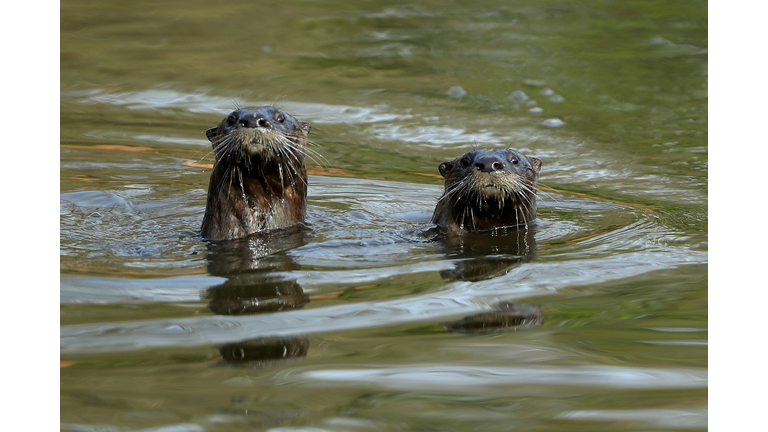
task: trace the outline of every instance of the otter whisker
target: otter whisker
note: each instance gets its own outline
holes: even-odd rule
[[[466,186],[467,186],[465,182],[460,182],[456,184],[455,184],[445,191],[443,195],[439,198],[438,203],[439,203],[443,200],[449,198],[454,194],[459,192],[466,188]],[[461,193],[459,193],[459,197],[461,197]]]
[[[526,218],[526,212],[522,211],[521,212],[522,216],[524,225],[526,228],[527,230],[528,228],[529,221]]]
[[[197,160],[197,164],[198,163],[204,159],[206,157],[212,153],[213,153],[214,150],[212,148],[206,152],[201,158]],[[204,146],[203,148],[201,148],[192,155],[193,160],[198,154],[206,149]]]
[[[308,147],[311,146],[319,146],[319,144],[309,140],[305,143],[308,145],[304,148],[305,155],[311,159],[315,163],[320,166],[325,167],[331,163],[321,154],[316,150]],[[288,139],[293,138],[292,136]]]
[[[291,176],[291,180],[292,186],[296,187],[293,179],[293,174],[290,173],[291,170],[301,179],[304,185],[306,185],[306,181],[299,175],[297,165],[300,166],[302,165],[300,160],[298,156],[288,149],[278,149],[281,157],[290,162],[286,165],[290,168],[289,172]]]
[[[206,158],[212,154],[214,154],[214,161],[215,159],[215,154],[213,150],[209,150],[209,151],[198,159],[197,159],[195,163],[200,163]],[[194,155],[193,156],[194,158]]]
[[[297,167],[293,163],[289,163],[288,166],[290,168],[287,173],[289,177],[292,187],[295,188],[294,173],[302,180],[302,182],[306,187],[306,182],[303,177],[299,175]],[[285,150],[280,150],[280,151],[285,159],[290,161],[291,156],[295,160],[296,164],[299,164],[299,158],[292,152]],[[282,173],[282,164],[281,167],[281,175]]]
[[[294,143],[282,136],[280,141],[283,146],[283,148],[278,149],[281,154],[287,159],[293,158],[293,161],[299,166],[301,162],[297,154],[300,150]]]
[[[286,150],[290,157],[292,157],[294,161],[294,168],[304,165],[305,157],[309,157],[309,159],[316,163],[317,161],[313,155],[306,153],[302,154],[301,151],[302,150],[294,145],[290,145]]]
[[[232,190],[232,186],[236,172],[239,172],[236,167],[232,167],[234,168],[229,169],[227,173],[225,173],[225,177],[223,182],[222,182],[221,186],[222,190],[226,184],[227,186],[227,182],[226,179],[228,173],[229,178],[228,183],[229,187],[227,189],[227,197],[229,198]]]
[[[305,151],[305,155],[316,164],[323,167],[330,165],[327,159],[314,149],[306,148]]]
[[[549,193],[539,190],[540,191],[538,192],[547,197],[553,201],[558,202],[562,202],[556,198],[555,197],[555,196]],[[553,190],[555,189],[542,183],[540,183],[540,185]]]

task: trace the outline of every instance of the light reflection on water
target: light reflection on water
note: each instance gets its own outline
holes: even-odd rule
[[[86,97],[77,100],[77,102],[87,104],[103,104],[123,106],[132,110],[150,110],[154,111],[169,110],[182,110],[194,113],[218,114],[224,116],[235,108],[232,99],[219,96],[210,96],[203,94],[185,94],[170,90],[149,90],[117,94],[104,93],[103,90],[94,90]],[[279,105],[281,109],[290,112],[303,119],[328,124],[341,123],[345,124],[387,122],[412,117],[409,115],[401,115],[382,113],[376,108],[363,108],[359,107],[331,105],[316,103],[305,103],[286,101],[281,101]],[[236,105],[247,106],[268,106],[274,103],[261,101],[237,101]],[[64,93],[61,97],[80,97],[83,92]]]
[[[638,422],[646,424],[653,427],[677,429],[706,429],[708,425],[708,409],[702,409],[680,410],[664,409],[639,409],[635,410],[598,410],[566,412],[557,417],[570,420],[615,422]]]
[[[353,384],[360,383],[368,383],[402,391],[442,391],[475,393],[480,392],[484,394],[499,392],[507,394],[524,394],[537,393],[537,386],[549,386],[614,387],[628,389],[701,388],[707,387],[707,373],[699,370],[661,370],[637,368],[607,367],[583,367],[573,366],[567,369],[550,367],[546,368],[522,367],[488,367],[484,368],[468,365],[444,366],[434,362],[428,366],[393,369],[372,367],[364,370],[345,369],[341,370],[314,370],[300,373],[301,377],[313,380]],[[522,386],[518,389],[510,391],[509,386]]]
[[[606,154],[605,149],[597,149],[587,144],[549,135],[524,124],[504,126],[497,121],[490,123],[483,119],[470,124],[470,119],[462,120],[459,126],[430,124],[444,122],[439,117],[414,112],[410,108],[399,114],[385,104],[380,107],[365,107],[289,101],[285,100],[275,105],[296,116],[317,125],[353,127],[349,132],[369,141],[373,137],[382,142],[400,142],[406,145],[411,144],[428,152],[436,150],[443,152],[453,149],[451,154],[457,155],[466,150],[468,145],[486,147],[505,147],[513,143],[515,148],[527,154],[533,154],[545,161],[546,181],[567,184],[605,183],[605,187],[619,181],[623,192],[637,191],[664,199],[676,197],[687,200],[696,199],[690,190],[682,190],[677,184],[687,179],[673,178],[653,173],[639,173],[636,168],[613,160],[614,155]],[[196,114],[214,114],[224,116],[238,106],[261,106],[274,104],[261,101],[246,101],[202,94],[184,94],[171,90],[152,90],[118,94],[101,93],[83,99],[80,92],[74,93],[76,103],[104,105],[114,105],[132,110],[159,112],[170,117],[181,111]],[[207,147],[208,143],[200,133],[196,133],[197,139],[186,136],[158,136],[141,133],[129,137],[137,143],[161,143],[184,144]],[[86,136],[101,140],[126,139],[125,132],[87,131]],[[96,166],[68,165],[72,169],[88,169]],[[699,151],[694,148],[680,151]],[[550,144],[541,149],[543,142]],[[326,164],[322,159],[315,163]]]

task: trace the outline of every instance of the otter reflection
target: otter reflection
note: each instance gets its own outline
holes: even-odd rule
[[[236,315],[275,312],[300,308],[309,302],[309,298],[303,291],[302,287],[285,273],[301,268],[286,252],[307,243],[307,233],[305,228],[300,226],[263,234],[253,235],[248,238],[210,243],[210,251],[207,257],[209,274],[228,278],[223,284],[207,289],[202,297],[209,300],[208,307],[213,313],[223,315]]]
[[[222,345],[219,350],[225,363],[232,366],[264,367],[271,366],[306,357],[310,342],[306,336],[302,336],[285,337],[259,338]]]
[[[460,333],[477,334],[492,333],[506,331],[513,331],[540,326],[543,322],[541,310],[539,305],[520,304],[503,301],[497,305],[497,310],[478,314],[466,317],[460,320],[444,324],[448,331]]]
[[[287,310],[300,308],[310,301],[309,296],[304,293],[302,288],[295,280],[283,280],[278,276],[266,274],[268,275],[249,275],[244,282],[240,276],[232,278],[223,284],[207,290],[206,297],[209,301],[208,307],[214,314],[223,315],[233,315],[254,314]]]
[[[519,264],[533,261],[536,255],[535,225],[519,229],[503,229],[491,232],[476,234],[465,234],[461,235],[450,233],[442,233],[443,251],[449,259],[458,259],[454,264],[454,269],[440,271],[441,277],[448,280],[481,281],[504,275]]]
[[[536,255],[535,224],[522,228],[501,229],[489,232],[458,234],[444,232],[442,240],[444,252],[448,258],[456,260],[453,269],[440,271],[441,277],[449,280],[480,281],[502,276],[520,264],[533,261]],[[538,326],[543,323],[540,306],[519,304],[503,301],[497,305],[496,310],[466,317],[460,320],[444,324],[448,331],[457,333],[478,334],[519,330]]]
[[[301,268],[287,252],[308,243],[308,230],[301,225],[285,229],[252,235],[247,238],[209,243],[208,272],[212,275],[227,278],[223,284],[209,288],[202,294],[203,298],[209,300],[208,307],[215,315],[242,315],[284,311],[301,308],[311,300],[299,283],[287,274],[291,271]],[[306,357],[310,341],[303,335],[287,337],[263,337],[225,344],[218,349],[225,363],[231,365],[253,367],[269,366]]]

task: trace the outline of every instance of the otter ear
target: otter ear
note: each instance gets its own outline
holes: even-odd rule
[[[539,159],[535,157],[528,157],[529,160],[534,169],[537,173],[540,172],[541,167],[543,162]]]
[[[452,170],[454,165],[454,161],[446,161],[442,163],[441,163],[438,168],[441,175],[445,178],[447,178],[448,173]]]
[[[303,121],[300,121],[300,128],[307,134],[310,132],[311,128],[311,124],[307,122]]]
[[[209,141],[213,142],[213,140],[216,135],[216,134],[218,127],[214,127],[205,131],[205,133]]]

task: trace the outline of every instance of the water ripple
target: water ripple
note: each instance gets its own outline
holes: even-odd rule
[[[62,354],[134,350],[149,347],[194,346],[223,343],[261,336],[279,336],[356,329],[442,319],[476,312],[487,309],[501,299],[512,300],[529,296],[550,294],[562,288],[622,279],[661,269],[682,265],[706,262],[707,253],[692,251],[682,253],[672,252],[648,254],[643,252],[629,253],[598,259],[563,262],[554,267],[543,263],[531,263],[516,268],[505,275],[493,279],[475,282],[451,282],[439,291],[413,297],[405,297],[387,301],[355,303],[257,316],[229,317],[198,317],[178,319],[61,326],[60,350]],[[171,336],[155,330],[170,325],[180,325],[193,329],[194,335],[181,334]],[[239,327],[226,329],[218,328],[206,328],[211,322],[228,323]],[[306,285],[312,286],[308,278]]]
[[[563,413],[556,417],[560,419],[586,421],[621,422],[642,422],[655,427],[677,429],[700,429],[707,428],[708,424],[708,409],[703,408],[701,409],[680,410],[678,409],[645,409],[623,410],[591,410],[571,411]]]
[[[392,368],[338,369],[327,369],[313,370],[300,373],[300,377],[313,380],[359,384],[363,383],[380,386],[400,391],[428,390],[477,393],[479,391],[484,393],[498,387],[506,393],[513,391],[508,386],[570,386],[605,387],[631,389],[669,389],[706,388],[708,381],[708,372],[703,369],[662,369],[607,366],[529,367],[480,367],[468,365],[448,366],[437,364],[431,364],[427,366],[417,366]]]

